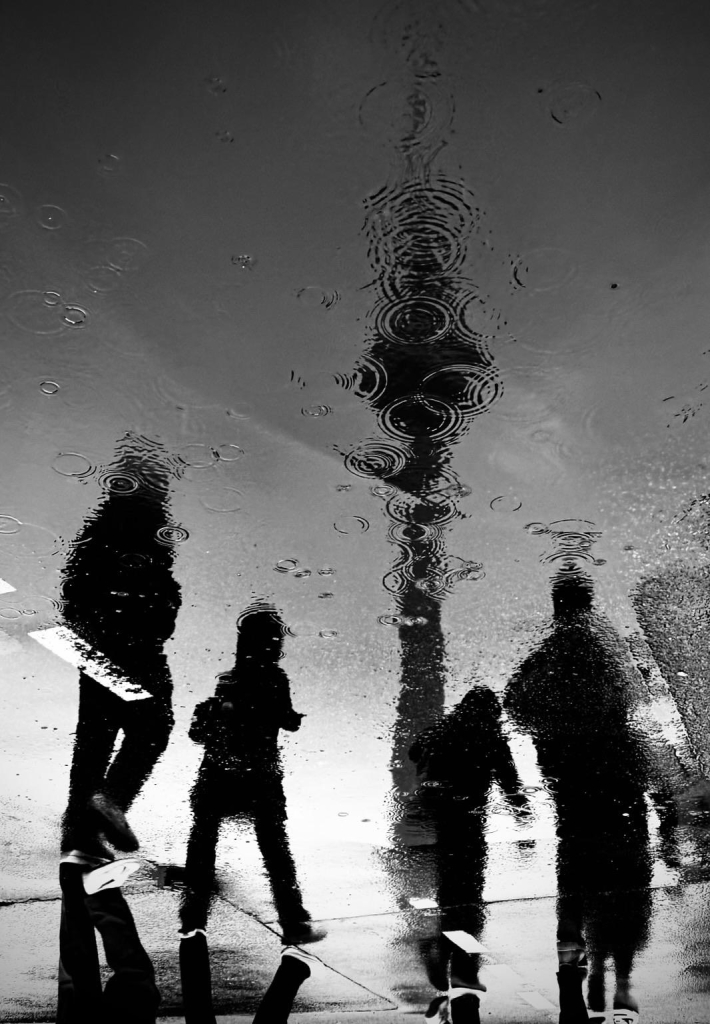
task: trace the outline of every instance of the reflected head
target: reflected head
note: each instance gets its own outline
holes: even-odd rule
[[[237,621],[238,632],[237,653],[238,658],[248,657],[252,658],[257,657],[265,653],[274,657],[278,657],[282,649],[285,627],[275,608],[270,605],[263,604],[253,606],[245,610]]]

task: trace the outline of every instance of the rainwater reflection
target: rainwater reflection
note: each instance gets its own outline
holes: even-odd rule
[[[616,3],[611,0],[429,0],[180,5],[170,12],[128,0],[109,17],[83,0],[72,11],[8,7],[0,41],[0,77],[8,103],[0,146],[0,311],[3,350],[0,539],[0,711],[8,724],[0,800],[7,834],[0,864],[0,914],[6,935],[1,1020],[156,1019],[158,1012],[204,1023],[232,1012],[277,1024],[299,1011],[410,1013],[441,1021],[633,1020],[706,1017],[710,867],[708,715],[707,233],[705,128],[709,115],[707,11],[693,0]]]

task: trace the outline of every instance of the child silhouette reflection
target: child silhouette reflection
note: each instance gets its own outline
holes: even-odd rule
[[[464,932],[478,940],[482,932],[486,918],[483,894],[487,856],[485,813],[490,787],[497,782],[510,804],[522,813],[528,808],[513,759],[502,729],[500,704],[494,692],[485,688],[473,687],[450,713],[420,734],[408,753],[416,765],[420,785],[409,805],[408,818],[430,832],[433,843],[414,846],[409,852],[409,861],[420,859],[433,860],[433,873],[436,880],[439,911],[438,934],[423,940],[420,945],[429,980],[440,993],[431,1003],[427,1016],[476,1024],[486,990],[479,977],[480,954],[466,951],[446,933]]]
[[[588,997],[591,1019],[603,1015],[605,1003],[604,964],[611,957],[615,972],[614,1009],[634,1020],[639,1007],[630,990],[633,961],[647,941],[650,913],[651,862],[645,794],[652,782],[648,754],[630,722],[635,693],[621,641],[610,623],[592,609],[592,581],[577,575],[553,580],[553,631],[515,672],[506,689],[505,705],[518,725],[530,733],[536,745],[540,768],[553,794],[557,812],[558,940],[560,1020],[563,1024],[589,1020],[581,985],[589,965]]]
[[[171,700],[172,683],[163,645],[173,632],[180,601],[180,589],[172,574],[173,550],[164,532],[169,526],[167,498],[171,472],[164,448],[129,432],[118,445],[118,457],[103,478],[106,494],[75,540],[64,571],[63,592],[65,624],[91,648],[92,655],[113,674],[141,687],[145,698],[130,701],[93,679],[86,670],[80,672],[78,721],[70,777],[70,793],[62,830],[62,853],[77,850],[99,862],[113,856],[100,839],[101,834],[120,850],[137,850],[138,842],[124,817],[165,748],[173,725]],[[112,763],[111,758],[119,731],[124,735]]]
[[[293,709],[288,678],[278,662],[282,654],[284,627],[274,608],[261,605],[247,611],[239,620],[235,668],[219,676],[215,695],[196,707],[189,735],[196,742],[204,745],[205,751],[191,795],[193,823],[188,843],[181,910],[181,964],[186,1021],[202,1021],[214,1019],[205,1015],[211,1003],[206,928],[214,886],[216,847],[222,821],[230,817],[250,820],[263,858],[285,944],[301,944],[318,940],[324,934],[313,927],[302,900],[286,829],[287,816],[278,739],[280,730],[297,731],[303,716]]]

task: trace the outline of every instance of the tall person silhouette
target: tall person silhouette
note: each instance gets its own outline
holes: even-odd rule
[[[130,432],[119,442],[116,460],[102,478],[106,493],[79,533],[65,567],[63,584],[64,622],[83,646],[91,651],[92,664],[101,666],[100,683],[85,668],[80,672],[78,721],[70,777],[70,794],[62,829],[62,853],[76,850],[104,861],[112,856],[100,839],[101,835],[120,850],[137,850],[138,842],[124,817],[167,745],[173,724],[171,677],[163,646],[173,632],[180,603],[180,588],[172,573],[175,527],[170,521],[168,505],[169,480],[179,469],[171,466],[164,447]],[[119,730],[123,733],[121,745],[111,761]]]
[[[139,866],[137,861],[117,860],[106,842],[124,851],[138,849],[138,841],[124,816],[167,745],[172,726],[171,681],[163,646],[174,629],[181,591],[172,574],[174,525],[169,522],[167,503],[171,465],[162,446],[129,433],[119,442],[116,460],[101,478],[106,494],[77,537],[63,575],[64,620],[85,667],[80,671],[78,719],[71,771],[69,800],[62,823],[60,878],[62,894],[58,1005],[60,1024],[93,1024],[94,1020],[123,1021],[129,1013],[136,1024],[153,1024],[160,999],[150,958],[142,947],[129,907],[120,891],[120,882]],[[99,931],[113,975],[102,993],[95,929]],[[110,764],[119,730],[124,734],[118,751]]]
[[[584,576],[557,577],[552,581],[553,620],[551,633],[513,674],[506,691],[505,706],[518,726],[530,733],[536,746],[540,768],[553,795],[557,813],[558,926],[557,931],[561,1024],[574,1024],[605,1013],[605,960],[611,959],[615,970],[614,1019],[635,1019],[639,1007],[631,991],[632,966],[647,940],[651,912],[650,889],[652,866],[645,794],[653,789],[653,766],[647,748],[631,722],[636,694],[627,650],[610,622],[592,608],[592,582]],[[589,965],[588,1014],[581,987]]]

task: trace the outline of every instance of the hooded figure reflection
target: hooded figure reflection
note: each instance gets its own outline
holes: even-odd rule
[[[431,1003],[427,1016],[475,1024],[479,1019],[479,1008],[487,992],[479,977],[480,954],[460,947],[461,932],[478,940],[482,932],[486,916],[483,898],[487,852],[485,826],[486,806],[491,786],[498,783],[510,804],[519,812],[527,811],[526,799],[521,793],[521,783],[502,728],[500,703],[493,691],[474,686],[451,712],[418,736],[408,754],[416,766],[419,785],[408,806],[407,815],[400,824],[410,831],[414,828],[427,834],[430,842],[410,846],[406,853],[402,891],[411,893],[420,870],[436,879],[437,901],[440,908],[437,933],[420,939],[420,949],[429,981],[440,993]]]
[[[615,972],[614,1010],[628,1012],[632,1021],[639,1007],[630,990],[633,961],[647,942],[651,905],[649,892],[652,870],[645,794],[651,784],[651,769],[646,749],[631,725],[634,695],[620,640],[610,623],[592,609],[592,584],[587,578],[556,578],[553,582],[553,631],[513,674],[506,691],[505,706],[518,726],[529,732],[535,742],[540,768],[552,792],[557,812],[558,942],[561,1023],[589,1020],[581,986],[589,964],[588,1001],[592,1018],[595,1010],[603,1016],[605,1001],[605,961],[611,957]]]
[[[138,1021],[154,1021],[159,1000],[151,962],[142,947],[129,908],[120,891],[121,882],[139,862],[115,859],[106,842],[123,851],[137,850],[139,843],[124,816],[165,748],[172,728],[171,680],[163,645],[174,629],[181,592],[171,573],[173,553],[161,534],[169,525],[167,501],[170,470],[162,447],[130,433],[119,442],[117,459],[103,478],[106,495],[80,531],[65,569],[63,587],[65,624],[91,656],[86,670],[80,671],[78,719],[70,777],[69,801],[62,822],[60,881],[63,896],[60,947],[58,1020],[65,1024],[85,1021],[123,1019],[129,1014]],[[108,961],[114,972],[102,997],[94,928],[100,932]],[[117,754],[111,759],[119,732],[123,734]]]
[[[278,739],[280,730],[297,731],[303,716],[292,707],[288,677],[278,663],[282,653],[284,626],[275,610],[267,606],[246,611],[239,620],[235,667],[219,676],[215,695],[196,707],[189,737],[206,748],[191,795],[193,824],[188,844],[181,907],[181,964],[185,1013],[188,1020],[206,1020],[205,1013],[210,1001],[208,955],[205,935],[210,904],[214,893],[216,847],[222,822],[227,818],[248,819],[252,824],[263,857],[285,943],[302,944],[324,937],[312,924],[302,900],[286,829],[287,812]]]

